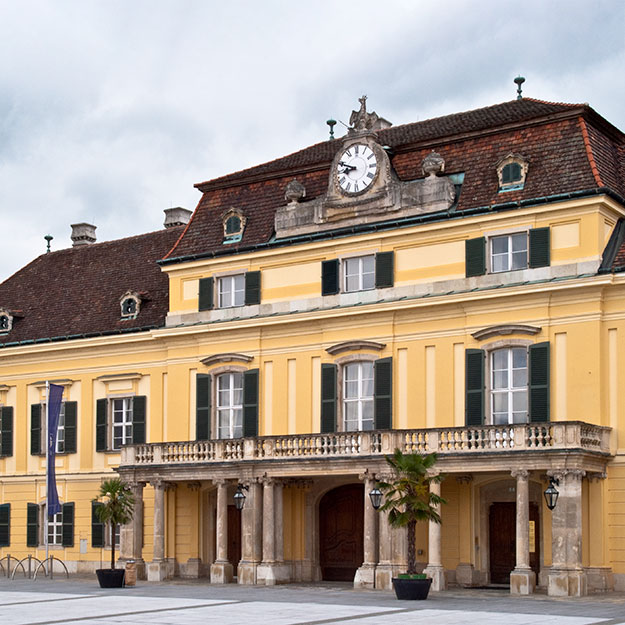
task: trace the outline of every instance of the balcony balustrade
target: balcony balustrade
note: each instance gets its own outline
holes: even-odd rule
[[[353,458],[391,454],[397,447],[405,452],[436,453],[443,455],[479,454],[484,452],[495,453],[527,450],[542,451],[571,450],[610,454],[609,438],[610,428],[575,421],[451,428],[439,428],[412,430],[394,430],[270,436],[225,440],[170,442],[126,446],[122,450],[121,467],[160,465],[191,465],[195,463],[218,463],[268,459]]]

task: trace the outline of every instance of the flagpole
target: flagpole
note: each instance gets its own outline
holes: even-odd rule
[[[49,438],[49,434],[48,430],[49,426],[50,398],[50,394],[49,381],[46,381],[46,403],[45,426],[46,438],[45,436],[46,452],[46,505],[44,517],[44,536],[46,552],[46,561],[49,556],[48,520],[48,514],[49,506],[48,508],[49,486],[49,446],[48,442]]]

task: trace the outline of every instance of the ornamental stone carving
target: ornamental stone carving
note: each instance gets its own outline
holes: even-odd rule
[[[303,184],[298,181],[297,179],[293,179],[287,184],[285,192],[285,199],[291,204],[296,204],[300,202],[306,195],[306,190]]]
[[[422,165],[422,169],[424,174],[429,177],[436,177],[440,173],[444,172],[445,162],[442,156],[434,151],[432,151],[429,155],[424,158]]]

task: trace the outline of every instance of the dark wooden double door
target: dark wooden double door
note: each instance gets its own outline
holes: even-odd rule
[[[510,572],[515,568],[516,560],[516,504],[512,502],[500,502],[491,504],[489,515],[489,543],[490,565],[490,581],[494,584],[510,584]],[[530,521],[530,565],[538,577],[540,563],[539,550],[539,520],[538,505],[530,503],[529,517]]]
[[[320,501],[319,513],[320,564],[323,580],[332,581],[353,581],[357,569],[361,566],[363,561],[364,503],[364,487],[361,483],[336,488],[326,494]]]

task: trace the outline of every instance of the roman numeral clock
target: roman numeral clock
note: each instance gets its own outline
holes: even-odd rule
[[[341,191],[348,195],[354,195],[362,193],[370,187],[376,178],[378,171],[378,161],[375,153],[368,145],[361,143],[353,143],[342,152],[338,161],[336,168],[336,173],[338,185]]]

